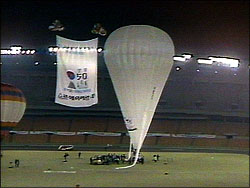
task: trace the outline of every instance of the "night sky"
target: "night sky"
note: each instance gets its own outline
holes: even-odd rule
[[[171,37],[175,45],[176,55],[186,52],[192,53],[196,56],[201,57],[205,57],[208,55],[218,55],[239,58],[245,63],[249,63],[249,1],[119,1],[91,1],[87,0],[81,1],[22,1],[1,1],[1,48],[7,48],[11,45],[21,45],[25,48],[45,49],[50,45],[56,45],[56,34],[75,40],[89,40],[97,37],[97,35],[91,34],[91,30],[94,24],[100,22],[109,33],[120,27],[128,25],[137,24],[151,25],[159,28],[167,32]],[[66,28],[63,32],[52,32],[47,29],[55,19],[59,19]],[[99,46],[103,46],[108,35],[104,37],[98,36],[100,40]]]

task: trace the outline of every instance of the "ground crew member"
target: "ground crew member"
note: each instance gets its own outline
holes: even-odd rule
[[[20,163],[19,159],[15,159],[15,167],[19,167]]]
[[[81,152],[78,153],[78,158],[80,158],[81,154]]]

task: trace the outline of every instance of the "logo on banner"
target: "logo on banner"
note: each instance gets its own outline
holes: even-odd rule
[[[77,69],[77,73],[75,73],[75,72],[71,70],[67,70],[67,72],[66,73],[69,79],[68,89],[88,89],[88,73],[87,68],[82,68],[84,69]]]

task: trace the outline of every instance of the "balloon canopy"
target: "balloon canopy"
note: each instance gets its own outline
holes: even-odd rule
[[[174,47],[172,40],[168,34],[160,29],[152,26],[144,25],[131,25],[129,26],[121,27],[110,34],[105,43],[104,56],[107,67],[112,80],[124,119],[125,124],[129,133],[133,148],[140,150],[148,130],[157,105],[164,87],[173,65]]]
[[[20,121],[24,114],[26,106],[26,100],[21,90],[11,85],[3,83],[1,83],[1,133],[7,130],[10,130],[17,125],[18,122]]]

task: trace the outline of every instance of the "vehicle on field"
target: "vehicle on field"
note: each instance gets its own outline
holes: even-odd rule
[[[121,156],[120,155],[112,154],[108,153],[110,154],[104,155],[97,155],[93,157],[90,158],[90,164],[101,165],[107,165],[112,164],[116,163],[114,164],[119,164],[121,160]]]
[[[90,158],[90,164],[95,165],[109,165],[111,161],[109,159],[106,155],[99,155],[97,156],[98,155],[95,156]]]
[[[104,155],[95,155],[95,156],[90,158],[90,164],[95,165],[105,165],[114,164],[127,163],[132,164],[134,162],[135,158],[134,156],[129,159],[128,160],[125,154],[120,155],[114,154],[116,153],[112,154],[108,153],[110,154]],[[137,163],[144,164],[144,156],[140,155],[139,156],[137,162]]]

